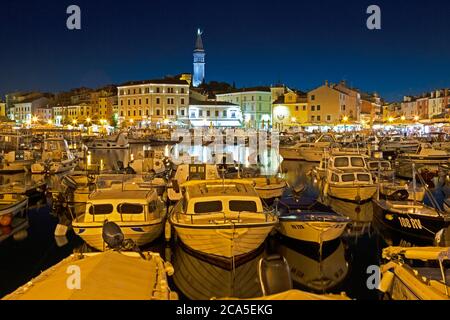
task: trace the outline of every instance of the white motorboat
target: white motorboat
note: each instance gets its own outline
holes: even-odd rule
[[[406,138],[402,136],[391,136],[383,140],[380,144],[380,150],[385,153],[395,152],[399,153],[406,152],[415,152],[419,146],[420,145],[419,141],[411,139]]]
[[[15,173],[19,172],[28,171],[31,169],[31,165],[35,162],[32,152],[27,150],[18,150],[14,151],[11,151],[7,153],[0,154],[0,174],[9,173]]]
[[[415,152],[410,152],[404,153],[399,156],[398,160],[406,160],[411,161],[417,164],[445,164],[449,162],[450,157],[450,153],[446,151],[442,150],[438,150],[432,147],[432,145],[428,143],[422,143],[416,150]]]
[[[280,155],[286,160],[302,160],[314,162],[320,162],[322,158],[324,153],[324,149],[329,148],[332,144],[336,142],[335,138],[329,134],[323,134],[317,139],[313,143],[297,142],[295,144],[281,145],[279,149]]]
[[[338,199],[360,203],[371,199],[377,190],[377,185],[374,183],[372,175],[367,168],[366,160],[365,156],[351,154],[353,155],[345,155],[331,156],[328,162],[327,175],[323,192],[325,194]]]
[[[139,152],[137,157],[133,158],[129,163],[129,166],[138,174],[148,174],[150,173],[158,175],[163,173],[167,171],[171,164],[169,160],[165,156],[163,150],[144,150]]]
[[[436,247],[414,247],[410,248],[400,247],[390,247],[383,250],[383,259],[387,260],[386,264],[382,265],[381,270],[382,277],[380,283],[379,290],[387,295],[388,298],[395,300],[450,300],[450,272],[446,268],[450,259],[450,248]]]
[[[347,226],[350,222],[349,218],[341,214],[335,212],[329,207],[318,202],[314,199],[303,197],[299,198],[290,194],[286,194],[280,201],[277,206],[279,213],[279,223],[277,230],[284,236],[292,239],[321,244],[338,239],[344,232]]]
[[[86,142],[86,146],[90,149],[127,149],[129,148],[129,144],[127,134],[123,132],[120,133],[116,135],[104,137],[99,137],[89,140],[91,141]]]
[[[183,199],[176,204],[170,215],[170,222],[177,232],[179,238],[187,246],[192,249],[204,253],[229,258],[247,254],[259,248],[263,243],[278,221],[274,213],[265,209],[260,198],[254,189],[251,183],[238,180],[224,180],[210,181],[189,181],[181,186]]]
[[[66,140],[62,138],[50,138],[45,140],[42,152],[42,157],[40,161],[35,163],[31,166],[31,170],[33,174],[41,174],[48,173],[53,174],[65,172],[72,170],[76,167],[77,162],[76,158],[69,148]]]
[[[102,251],[106,250],[106,245],[102,238],[102,230],[105,220],[115,222],[122,230],[126,239],[131,239],[139,246],[145,245],[153,241],[161,235],[164,227],[166,213],[165,206],[159,197],[155,189],[151,190],[140,190],[138,186],[134,188],[129,184],[126,189],[121,185],[117,184],[109,190],[98,190],[90,194],[86,206],[86,210],[84,214],[76,216],[72,223],[73,229],[87,244],[96,249]]]

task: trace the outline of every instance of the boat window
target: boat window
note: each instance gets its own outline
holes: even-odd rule
[[[91,205],[89,209],[89,213],[92,215],[101,215],[108,214],[112,213],[114,209],[112,204],[99,204],[97,205]]]
[[[348,167],[349,165],[349,159],[347,158],[336,158],[334,162],[334,166],[337,167]]]
[[[333,174],[332,177],[332,182],[339,182],[339,176],[337,174]]]
[[[378,169],[379,163],[375,162],[370,162],[369,164],[369,168],[372,169]],[[380,166],[383,167],[383,166],[384,165]]]
[[[358,177],[358,181],[362,181],[366,182],[370,181],[370,176],[366,174],[358,174],[357,177]]]
[[[365,164],[363,159],[359,157],[352,157],[351,159],[351,163],[353,167],[365,167]]]
[[[342,175],[342,181],[345,182],[350,182],[355,181],[355,178],[353,174],[345,174],[347,175]]]
[[[229,207],[230,211],[240,212],[244,211],[253,212],[257,212],[257,206],[255,202],[253,201],[246,201],[234,200],[229,202]]]
[[[141,214],[144,212],[144,208],[143,205],[139,204],[123,203],[122,203],[117,206],[117,211],[122,214]]]
[[[217,212],[221,212],[223,211],[222,202],[220,201],[209,201],[205,202],[199,202],[195,203],[194,208],[194,212],[199,214],[204,213]]]

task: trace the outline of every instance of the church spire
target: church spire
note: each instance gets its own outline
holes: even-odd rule
[[[197,36],[195,48],[195,51],[204,51],[203,43],[202,41],[202,37],[201,37],[203,33],[199,28],[197,31]]]

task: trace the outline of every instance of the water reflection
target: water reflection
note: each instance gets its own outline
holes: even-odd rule
[[[174,282],[178,290],[187,298],[191,300],[207,300],[214,297],[219,298],[227,297],[248,298],[254,298],[262,295],[261,289],[258,279],[257,266],[263,252],[251,255],[242,261],[236,261],[234,266],[217,261],[214,258],[191,251],[181,244],[178,244],[175,249],[173,264],[176,271],[173,277]]]
[[[299,287],[299,289],[317,293],[329,293],[343,283],[348,275],[349,271],[349,265],[346,259],[346,250],[343,242],[339,240],[328,243],[323,247],[321,256],[319,253],[317,246],[313,246],[292,240],[282,239],[277,244],[277,252],[281,255],[285,257],[290,267],[294,285]]]

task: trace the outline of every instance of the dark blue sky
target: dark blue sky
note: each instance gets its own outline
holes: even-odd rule
[[[17,90],[57,91],[82,86],[96,86],[133,80],[156,78],[191,71],[196,27],[204,29],[204,43],[207,54],[206,80],[235,81],[238,86],[269,85],[280,81],[299,89],[308,90],[322,84],[325,79],[335,82],[345,78],[350,84],[367,91],[377,91],[390,100],[399,99],[405,94],[414,94],[437,88],[450,86],[450,0],[408,1],[392,0],[300,1],[231,0],[187,1],[139,0],[117,1],[95,0],[21,1],[3,0],[1,4],[0,25],[0,94]],[[382,10],[382,30],[372,32],[366,28],[366,9],[371,4],[378,4]],[[80,5],[82,12],[82,31],[69,31],[66,27],[66,8],[72,4]]]

